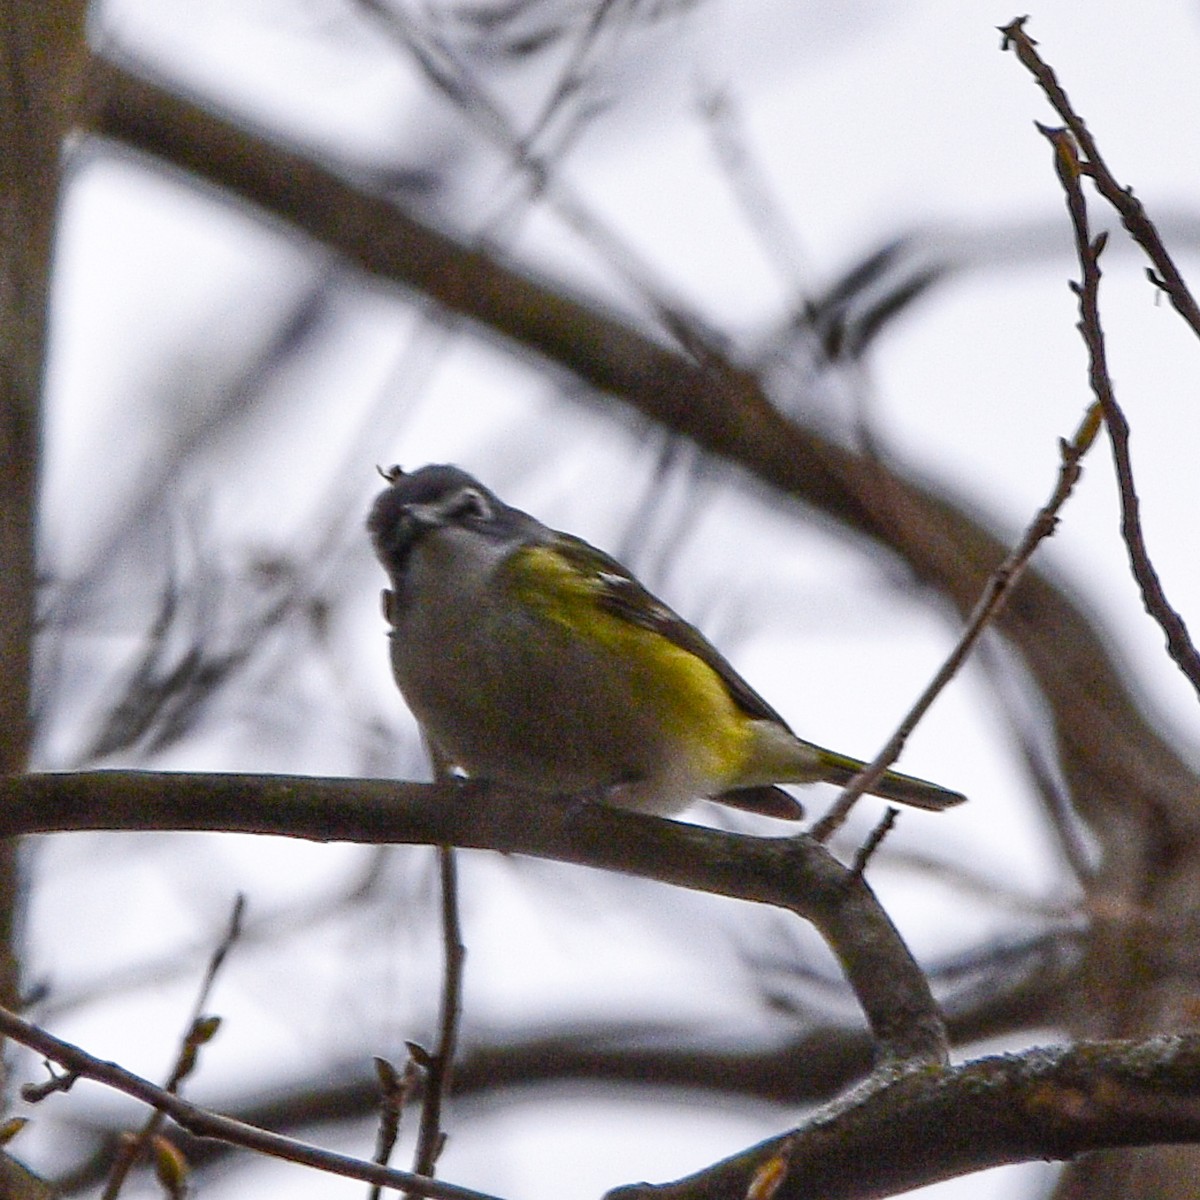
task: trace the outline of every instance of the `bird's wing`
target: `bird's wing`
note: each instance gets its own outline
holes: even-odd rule
[[[806,813],[802,803],[782,788],[772,785],[759,785],[745,788],[733,789],[708,797],[714,801],[736,809],[785,820],[801,820]]]
[[[636,580],[622,564],[583,540],[566,534],[559,534],[550,548],[572,567],[588,576],[596,590],[597,603],[607,612],[637,626],[650,630],[699,658],[718,675],[736,705],[751,717],[775,722],[787,729],[787,723],[740,675],[717,649],[691,624],[683,619]]]

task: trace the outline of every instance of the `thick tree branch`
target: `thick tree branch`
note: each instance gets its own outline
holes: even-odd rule
[[[837,1104],[796,1131],[771,1140],[687,1179],[657,1188],[644,1184],[611,1191],[605,1200],[724,1200],[746,1196],[751,1182],[767,1160],[781,1154],[787,1169],[773,1200],[868,1200],[995,1166],[1040,1159],[1067,1159],[1096,1148],[1200,1141],[1200,1038],[1179,1036],[1137,1042],[1090,1043],[1069,1048],[1035,1049],[1016,1055],[982,1059],[946,1070],[912,1074],[852,1105]]]
[[[70,127],[82,68],[88,59],[83,27],[86,6],[79,0],[53,4],[7,6],[0,36],[0,613],[0,679],[0,771],[23,770],[28,755],[30,666],[34,625],[36,500],[40,456],[41,396],[62,139]]]
[[[37,496],[40,470],[42,386],[47,338],[50,269],[57,213],[62,141],[73,119],[76,96],[87,55],[84,27],[86,4],[81,0],[64,0],[52,4],[4,5],[0,37],[0,615],[0,772],[23,770],[27,766],[31,736],[31,679],[36,590]],[[16,844],[0,843],[0,1003],[15,1003],[21,988],[14,946],[21,888]]]
[[[815,925],[839,960],[865,1012],[878,1045],[879,1064],[944,1062],[947,1049],[944,1025],[924,977],[866,883],[810,839],[747,837],[577,801],[533,796],[478,784],[418,784],[373,780],[244,775],[99,771],[0,777],[0,835],[77,830],[202,830],[270,834],[322,841],[429,844],[501,850],[622,872],[684,887],[787,908]]]
[[[795,1130],[756,1146],[687,1179],[661,1186],[639,1184],[610,1191],[607,1200],[725,1200],[750,1194],[750,1184],[768,1161],[775,1160],[783,1174],[776,1200],[866,1200],[1006,1163],[1070,1157],[1095,1148],[1200,1141],[1200,1037],[1163,1037],[1140,1043],[1095,1043],[978,1060],[959,1067],[911,1071],[834,1104]],[[0,1008],[0,1031],[66,1069],[66,1074],[25,1090],[31,1101],[68,1089],[77,1078],[91,1078],[165,1112],[188,1131],[336,1174],[450,1200],[493,1200],[479,1193],[320,1149],[202,1109],[110,1062],[101,1060]]]
[[[552,1032],[487,1030],[474,1023],[474,1035],[456,1063],[453,1091],[461,1118],[469,1122],[473,1098],[483,1104],[510,1088],[587,1084],[588,1088],[654,1085],[712,1095],[720,1102],[748,1098],[791,1107],[823,1103],[870,1072],[875,1048],[867,1029],[822,1022],[793,1036],[726,1047],[724,1031],[675,1025],[648,1026],[639,1021],[601,1027],[585,1024]],[[1078,954],[1057,943],[1065,935],[1049,936],[1015,954],[997,950],[973,972],[978,981],[969,994],[946,1000],[946,1020],[955,1044],[1056,1026],[1075,985]],[[379,1109],[379,1080],[361,1061],[348,1061],[329,1069],[319,1090],[305,1084],[256,1099],[237,1093],[215,1106],[248,1124],[285,1132],[339,1120],[369,1120]],[[77,1194],[99,1181],[118,1144],[115,1129],[96,1145],[88,1164],[61,1182],[64,1194]],[[188,1162],[197,1169],[228,1154],[228,1146],[180,1134],[180,1148]],[[942,972],[935,964],[928,973],[936,980]],[[96,1135],[95,1124],[87,1123],[88,1134]]]

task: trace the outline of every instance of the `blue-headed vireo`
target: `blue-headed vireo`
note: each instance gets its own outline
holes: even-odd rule
[[[392,585],[383,595],[395,679],[439,762],[472,776],[539,792],[576,795],[663,816],[676,813],[701,796],[777,817],[798,818],[804,809],[776,784],[826,781],[844,785],[864,764],[804,741],[743,679],[698,630],[647,591],[623,566],[586,542],[557,531],[507,504],[465,472],[451,465],[430,465],[408,474],[396,466],[383,473],[390,484],[374,503],[367,528]],[[872,790],[887,799],[936,811],[961,802],[963,795],[896,772],[887,772]]]

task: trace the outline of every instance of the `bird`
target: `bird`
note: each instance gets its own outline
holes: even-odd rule
[[[649,591],[618,561],[580,538],[553,529],[504,501],[464,470],[451,464],[431,464],[407,473],[397,465],[380,471],[387,484],[372,505],[366,528],[390,584],[381,594],[394,680],[418,723],[435,762],[453,774],[544,794],[572,796],[658,816],[673,816],[701,798],[777,818],[799,819],[804,806],[780,785],[822,782],[844,785],[864,768],[864,762],[802,740],[699,631]],[[870,790],[887,800],[937,812],[963,802],[963,794],[890,770]]]

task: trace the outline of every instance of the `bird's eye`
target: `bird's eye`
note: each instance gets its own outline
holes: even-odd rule
[[[477,489],[468,487],[461,490],[455,500],[453,512],[454,516],[460,518],[474,518],[488,521],[493,516],[492,507],[485,495]]]

